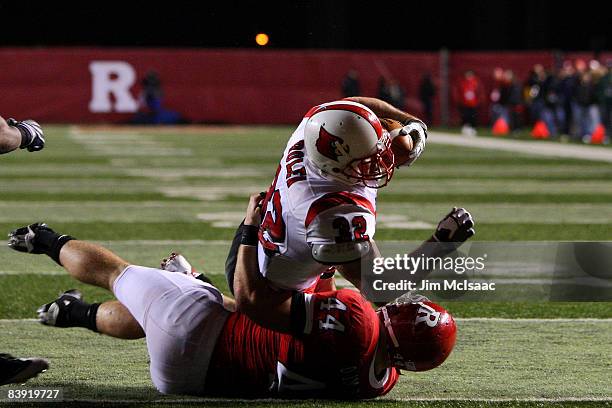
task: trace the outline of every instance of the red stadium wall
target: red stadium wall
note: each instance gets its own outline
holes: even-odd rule
[[[159,72],[164,92],[164,107],[179,112],[191,121],[222,123],[294,123],[314,104],[339,98],[341,80],[350,67],[358,70],[363,94],[376,96],[378,80],[381,76],[396,78],[405,89],[407,110],[420,113],[421,109],[418,99],[418,84],[424,72],[431,72],[435,83],[439,85],[439,53],[391,52],[237,50],[103,49],[75,48],[26,49],[0,48],[0,112],[3,116],[32,117],[45,122],[93,123],[98,122],[126,122],[133,116],[139,99],[140,81],[149,70]],[[551,52],[519,53],[452,53],[449,60],[449,77],[452,83],[467,69],[475,70],[488,88],[492,69],[497,66],[514,69],[522,80],[534,63],[550,66],[554,60]],[[436,118],[440,110],[436,96],[435,106]],[[119,75],[111,70],[114,66],[122,69]],[[120,91],[107,92],[109,87]]]

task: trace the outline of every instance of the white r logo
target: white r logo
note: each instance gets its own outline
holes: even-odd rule
[[[430,327],[434,327],[438,324],[440,316],[440,312],[435,311],[433,308],[421,302],[417,302],[421,306],[417,312],[417,316],[415,320],[415,325],[419,323],[424,322]],[[424,313],[424,315],[420,314]]]
[[[117,112],[135,112],[138,108],[138,101],[130,94],[130,88],[134,83],[136,79],[136,74],[134,69],[129,63],[122,61],[92,61],[88,67],[92,76],[92,98],[89,104],[89,108],[91,112],[101,113],[112,112],[113,110]],[[114,97],[114,107],[112,102],[111,95]]]

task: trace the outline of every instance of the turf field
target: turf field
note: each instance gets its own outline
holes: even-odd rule
[[[205,271],[223,290],[227,289],[222,271],[230,239],[244,211],[247,194],[268,188],[291,128],[193,128],[177,129],[49,127],[47,148],[39,154],[16,153],[0,156],[0,233],[42,219],[59,231],[105,244],[131,262],[154,266],[173,249],[184,253],[197,269]],[[389,396],[367,403],[329,403],[341,406],[367,405],[372,406],[612,406],[612,303],[554,303],[450,302],[444,305],[458,318],[459,334],[456,350],[442,367],[430,372],[405,375]],[[490,241],[587,240],[612,240],[612,165],[602,162],[541,157],[537,155],[430,143],[426,154],[412,169],[400,169],[389,187],[380,192],[377,240],[420,240],[429,236],[435,224],[454,205],[466,206],[477,221],[477,239]],[[55,298],[60,291],[75,287],[81,289],[88,300],[100,301],[111,298],[107,292],[76,283],[46,257],[17,254],[0,245],[0,352],[49,357],[52,369],[27,386],[63,387],[65,398],[79,404],[95,400],[110,406],[144,401],[178,405],[246,405],[246,402],[169,397],[158,395],[149,382],[145,342],[115,340],[80,329],[52,329],[32,321],[36,307]],[[320,406],[319,401],[300,401],[300,406]],[[268,400],[247,405],[277,405]]]

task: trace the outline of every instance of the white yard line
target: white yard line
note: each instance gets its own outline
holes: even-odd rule
[[[455,318],[456,321],[463,322],[489,322],[512,323],[571,323],[575,322],[586,323],[612,323],[612,318],[537,318],[515,318],[517,319],[509,318],[483,317],[460,318]]]
[[[437,132],[430,132],[428,143],[440,144],[504,151],[538,155],[542,156],[580,159],[593,161],[612,162],[612,149],[590,146],[577,145],[573,144],[569,145],[548,142],[526,141],[488,138],[468,137],[457,134]]]
[[[0,271],[0,276],[17,275],[23,276],[28,275],[52,276],[58,276],[63,275],[68,276],[67,272],[63,270],[37,271],[30,271],[10,270],[6,270],[4,271]]]
[[[38,322],[38,320],[37,319],[33,319],[30,318],[26,319],[0,319],[0,323],[21,323]]]

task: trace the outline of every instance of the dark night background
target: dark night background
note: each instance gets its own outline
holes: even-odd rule
[[[605,1],[566,2],[545,0],[428,2],[423,1],[371,2],[338,0],[283,2],[278,4],[262,1],[227,1],[218,2],[205,1],[197,2],[100,2],[92,1],[76,3],[25,1],[16,2],[0,1],[0,46],[48,46],[67,45],[198,47],[254,47],[254,35],[261,30],[271,36],[270,48],[388,49],[393,50],[435,50],[446,47],[452,50],[512,50],[547,49],[600,51],[610,48],[611,6]]]

